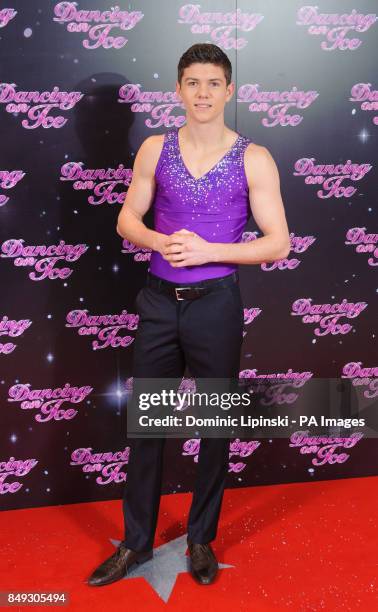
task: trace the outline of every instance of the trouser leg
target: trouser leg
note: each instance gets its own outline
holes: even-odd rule
[[[129,438],[130,453],[123,499],[123,509],[125,528],[125,543],[128,548],[139,551],[150,550],[153,545],[160,503],[164,445],[166,438]],[[132,374],[136,386],[139,378],[179,378],[183,376],[185,368],[184,357],[178,341],[177,312],[177,305],[172,299],[145,286],[138,295],[136,305],[140,318],[134,346]]]
[[[194,377],[232,379],[238,378],[240,361],[244,315],[239,286],[234,284],[232,287],[213,292],[189,303],[184,304],[180,313],[180,338],[189,370]],[[188,534],[191,541],[198,543],[207,543],[215,539],[229,464],[229,438],[202,438],[201,442],[195,484],[188,522]],[[225,379],[224,387],[227,387]]]

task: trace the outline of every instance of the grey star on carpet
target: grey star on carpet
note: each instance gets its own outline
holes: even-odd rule
[[[190,571],[189,566],[189,557],[185,555],[187,547],[187,533],[169,542],[153,549],[153,558],[140,565],[136,564],[133,565],[124,579],[142,577],[148,582],[166,604],[171,594],[178,574]],[[218,563],[220,569],[235,567],[233,565]],[[120,541],[111,539],[112,544],[118,548]]]

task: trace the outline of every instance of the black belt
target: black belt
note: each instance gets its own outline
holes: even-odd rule
[[[158,277],[150,273],[147,274],[146,286],[153,288],[174,298],[178,301],[185,300],[192,300],[207,294],[217,289],[230,287],[232,285],[238,283],[239,279],[238,271],[235,271],[231,274],[226,276],[199,281],[195,283],[183,283],[179,286],[176,286],[175,283]]]

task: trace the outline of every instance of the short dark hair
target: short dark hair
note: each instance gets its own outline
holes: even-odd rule
[[[178,81],[181,86],[181,80],[183,75],[184,69],[195,63],[211,63],[223,67],[227,86],[231,83],[232,71],[232,66],[230,60],[220,47],[209,43],[197,43],[188,48],[181,57],[178,64]]]

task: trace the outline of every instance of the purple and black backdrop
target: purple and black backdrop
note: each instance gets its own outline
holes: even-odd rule
[[[116,234],[116,221],[130,182],[135,152],[146,137],[185,123],[184,109],[174,94],[179,56],[195,42],[213,42],[225,50],[232,63],[236,92],[224,115],[228,126],[269,149],[278,165],[292,248],[287,260],[240,268],[245,314],[245,331],[240,370],[242,377],[297,377],[343,377],[363,387],[371,398],[376,394],[377,368],[375,349],[377,237],[375,209],[378,119],[377,48],[377,3],[373,0],[322,1],[317,6],[294,0],[235,1],[210,0],[193,5],[174,0],[121,2],[115,7],[105,0],[70,2],[8,0],[0,11],[0,293],[0,508],[9,509],[121,497],[127,479],[126,394],[138,317],[133,309],[135,295],[143,285],[150,255]],[[288,439],[233,439],[230,449],[229,487],[377,474],[377,441],[356,435],[352,445],[324,443],[312,447],[304,434]],[[199,441],[179,439],[167,441],[163,492],[191,490]],[[262,235],[251,218],[242,240],[252,240]]]

